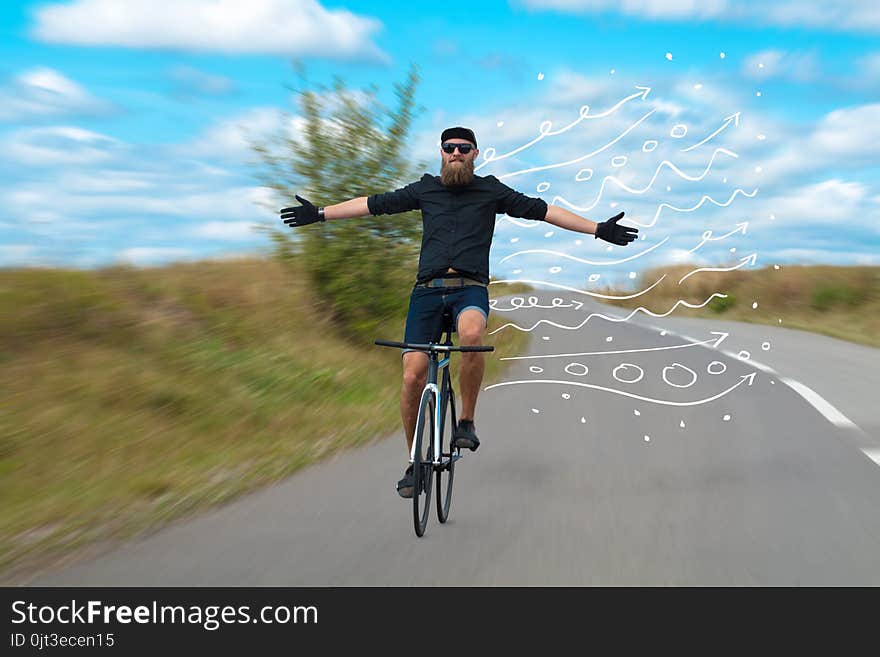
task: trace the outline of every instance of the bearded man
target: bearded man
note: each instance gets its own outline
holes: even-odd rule
[[[450,312],[461,346],[481,345],[488,321],[489,254],[497,214],[546,222],[567,230],[588,234],[617,245],[627,245],[636,238],[638,229],[617,225],[624,212],[606,221],[597,223],[557,206],[549,206],[544,200],[527,196],[503,184],[494,176],[475,176],[474,162],[479,152],[474,131],[460,126],[445,129],[441,135],[441,176],[426,174],[419,180],[394,191],[353,199],[325,207],[318,207],[298,196],[294,197],[303,205],[281,209],[281,218],[289,227],[297,227],[320,221],[421,210],[423,230],[417,277],[411,295],[403,342],[425,344],[441,339],[443,312]],[[462,405],[460,419],[453,433],[453,446],[476,450],[480,444],[474,424],[477,398],[484,371],[484,353],[464,351],[459,374]],[[405,350],[402,356],[403,378],[400,406],[408,454],[411,453],[421,394],[427,377],[428,355],[422,351]],[[411,464],[396,487],[401,498],[413,495],[413,473]]]

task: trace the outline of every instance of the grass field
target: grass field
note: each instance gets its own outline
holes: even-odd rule
[[[0,409],[0,578],[7,584],[89,547],[129,537],[280,479],[339,449],[371,442],[399,429],[400,355],[396,350],[355,347],[337,336],[304,282],[305,277],[271,259],[185,263],[150,269],[121,267],[92,271],[32,269],[0,270],[0,300],[11,311],[0,318],[0,384],[8,400]],[[501,351],[512,354],[526,345],[527,335],[508,331],[489,340]],[[379,337],[402,339],[403,318],[389,319]],[[499,376],[499,360],[488,357],[486,382]],[[489,293],[498,297],[515,290],[492,285]]]
[[[679,286],[679,280],[696,267],[690,266],[669,267],[645,272],[640,276],[642,290],[665,274],[662,283],[643,296],[613,304],[627,308],[644,307],[656,313],[664,313],[680,299],[700,305],[714,293],[726,294],[726,298],[715,298],[702,309],[692,309],[682,306],[675,310],[675,316],[710,317],[802,329],[874,347],[880,347],[880,267],[784,266],[726,272],[699,272],[689,277]],[[619,293],[623,290],[605,289],[605,293]]]

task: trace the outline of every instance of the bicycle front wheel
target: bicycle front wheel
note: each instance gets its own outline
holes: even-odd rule
[[[452,437],[456,424],[455,400],[453,391],[450,385],[447,391],[445,407],[442,411],[444,416],[442,420],[441,434],[438,438],[441,449],[441,466],[437,469],[436,480],[436,496],[437,512],[440,523],[445,523],[448,519],[451,506],[455,467],[455,462],[459,459],[460,450],[452,445]]]
[[[424,534],[430,513],[432,485],[433,481],[434,423],[435,396],[431,391],[423,395],[420,405],[416,429],[414,438],[415,442],[413,469],[414,483],[413,498],[413,512],[415,534],[420,537]]]

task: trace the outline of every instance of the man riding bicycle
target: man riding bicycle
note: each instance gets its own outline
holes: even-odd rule
[[[489,253],[497,214],[546,222],[567,230],[588,234],[617,245],[627,245],[636,238],[638,229],[619,225],[623,212],[606,221],[597,223],[540,199],[526,196],[503,184],[494,176],[475,176],[474,162],[479,152],[473,131],[463,127],[450,127],[441,133],[441,176],[426,174],[419,180],[394,191],[349,200],[321,208],[296,195],[302,205],[281,209],[281,217],[285,224],[294,227],[321,221],[422,210],[423,232],[416,284],[412,289],[403,342],[423,344],[440,340],[443,313],[449,310],[462,346],[481,345],[488,320]],[[483,352],[463,353],[459,375],[462,405],[460,419],[453,433],[453,446],[474,450],[480,446],[474,423],[476,404],[484,370]],[[423,351],[403,350],[403,381],[400,406],[408,453],[411,452],[421,393],[427,377],[428,357]],[[401,497],[410,498],[413,493],[413,472],[410,464],[396,487]]]

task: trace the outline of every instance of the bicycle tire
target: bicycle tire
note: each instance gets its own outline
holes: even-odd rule
[[[438,521],[444,524],[448,519],[452,501],[452,495],[456,460],[459,458],[460,450],[452,445],[452,437],[456,425],[455,400],[454,392],[450,384],[447,389],[442,419],[441,434],[438,438],[441,448],[441,461],[444,465],[437,469],[436,478],[436,498]]]
[[[415,435],[415,444],[413,468],[414,485],[413,494],[413,516],[415,533],[419,537],[423,536],[430,514],[433,477],[433,453],[435,393],[429,391],[423,395],[420,405]]]

